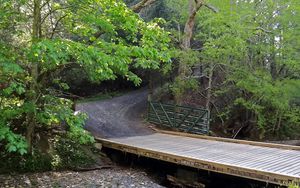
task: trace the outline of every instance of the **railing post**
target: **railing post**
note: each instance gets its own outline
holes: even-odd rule
[[[163,106],[161,103],[159,103],[161,108],[163,111],[165,115],[168,120],[171,127],[174,127],[173,124],[170,119]]]
[[[207,134],[209,134],[210,126],[210,111],[211,110],[207,109]]]

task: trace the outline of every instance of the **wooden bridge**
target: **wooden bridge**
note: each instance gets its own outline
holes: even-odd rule
[[[98,138],[97,140],[101,142],[104,147],[110,148],[137,155],[165,161],[178,164],[209,171],[231,175],[281,185],[287,185],[291,183],[300,183],[300,147],[247,141],[220,138],[182,133],[163,131],[158,131],[155,133],[147,135],[104,139]]]
[[[287,185],[292,182],[300,183],[300,147],[238,140],[212,137],[185,133],[171,132],[157,130],[153,131],[142,124],[143,120],[138,118],[141,113],[147,107],[147,91],[143,90],[126,94],[126,95],[107,100],[78,104],[76,109],[85,112],[90,116],[84,128],[91,132],[104,147],[110,148],[138,155],[204,170],[236,176],[281,185]],[[207,133],[209,128],[208,123],[209,113],[204,110],[200,110],[157,103],[153,103],[150,106],[148,121],[187,132],[203,133]]]

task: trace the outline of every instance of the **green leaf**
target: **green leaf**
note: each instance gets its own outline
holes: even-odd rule
[[[13,145],[9,145],[8,147],[8,151],[11,152],[16,152],[17,151],[17,147]]]

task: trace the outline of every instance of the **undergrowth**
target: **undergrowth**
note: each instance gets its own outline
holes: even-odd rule
[[[14,172],[18,173],[31,172],[40,172],[54,170],[64,170],[71,169],[71,170],[83,167],[83,168],[94,164],[95,160],[90,155],[93,145],[92,144],[86,145],[82,145],[77,142],[67,138],[63,137],[55,137],[49,142],[50,148],[48,152],[42,152],[38,147],[34,147],[33,154],[29,155],[30,154],[22,155],[17,155],[9,153],[2,151],[0,153],[0,173],[10,173]]]

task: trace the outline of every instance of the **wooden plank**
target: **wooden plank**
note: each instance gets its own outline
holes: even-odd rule
[[[226,155],[224,153],[222,157],[225,158],[225,156],[231,159],[232,158],[236,157],[237,156],[236,153],[235,154],[233,150],[235,149],[232,149],[232,147],[228,149],[228,148],[225,147],[225,149],[226,149],[230,150],[225,152],[227,152]],[[172,147],[174,150],[174,148],[178,148],[183,147],[179,144],[177,144],[178,142],[177,143],[178,139],[176,138],[173,139],[175,140],[171,140],[169,144],[171,144],[173,144],[169,146]],[[163,140],[161,140],[161,144],[167,144],[169,143],[167,143]],[[240,151],[240,147],[239,147],[234,150],[237,150],[239,153]],[[186,140],[183,141],[188,144],[194,144],[191,142],[192,143],[187,143]],[[235,145],[240,146],[240,145],[235,144]],[[184,147],[188,147],[187,145]],[[230,154],[234,154],[233,156]],[[165,146],[160,147],[162,148]],[[222,148],[224,147],[223,145]],[[243,154],[238,154],[241,155]],[[254,157],[256,156],[251,156]],[[247,153],[246,155],[248,155]],[[179,147],[176,147],[177,146]]]
[[[202,156],[203,157],[209,158],[211,160],[215,160],[221,162],[228,162],[226,163],[233,161],[236,163],[237,162],[240,160],[244,161],[245,160],[249,160],[249,153],[245,153],[231,152],[224,151],[223,153],[219,152],[208,152],[207,150],[208,155]],[[194,154],[190,154],[193,156],[197,156],[197,154],[193,155]],[[221,153],[221,155],[216,155],[219,153]]]
[[[268,157],[269,161],[267,164],[257,164],[253,165],[254,168],[258,167],[262,168],[266,170],[272,169],[273,170],[277,170],[273,168],[275,167],[276,167],[276,166],[280,168],[280,166],[287,164],[291,164],[291,161],[289,160],[297,159],[297,157],[300,161],[300,157],[299,156],[295,156],[281,155],[282,156],[277,155],[277,157],[278,157],[276,161],[269,158]]]
[[[172,140],[168,142],[167,142],[163,140],[161,140],[161,145],[164,145],[160,147],[155,147],[155,149],[160,149],[165,147],[165,145],[168,145],[171,149],[176,151],[178,152],[177,148],[178,149],[181,149],[186,150],[187,148],[190,149],[191,147],[191,146],[187,144],[190,144],[194,147],[195,147],[194,150],[195,152],[195,148],[199,148],[199,145],[198,147],[194,145],[193,146],[192,143],[189,143],[185,141],[186,144],[178,144],[178,139],[175,140]],[[210,147],[213,146],[213,147],[218,145],[218,143],[216,142],[211,142],[214,143],[209,145]],[[125,141],[124,143],[129,143]],[[197,143],[197,144],[201,145],[198,143]],[[118,140],[121,141],[123,140]],[[149,145],[145,146],[146,147]],[[140,145],[139,143],[138,145]],[[206,145],[207,147],[207,144]]]
[[[255,157],[255,155],[249,156],[249,154],[245,154],[236,152],[235,153],[233,152],[229,153],[225,151],[223,152],[225,153],[215,152],[208,152],[208,154],[203,156],[202,154],[201,157],[201,158],[205,158],[211,160],[220,162],[225,163],[231,163],[236,164],[237,162],[241,162],[242,165],[239,166],[244,166],[243,163],[243,162],[251,160],[251,157]],[[189,156],[197,157],[197,154],[192,154]],[[257,155],[256,158],[258,158]]]
[[[253,169],[237,167],[233,165],[230,165],[213,162],[208,161],[204,160],[185,157],[180,156],[162,151],[157,151],[150,149],[144,149],[140,147],[136,147],[104,139],[100,139],[104,146],[135,154],[162,160],[193,167],[226,174],[237,176],[269,182],[273,183],[286,185],[294,181],[299,181],[299,176],[293,176],[281,174],[267,172]]]
[[[290,150],[295,150],[300,151],[300,146],[295,146],[279,144],[269,143],[262,142],[250,141],[234,139],[225,138],[208,136],[203,135],[199,135],[186,133],[170,131],[160,130],[162,129],[151,128],[154,130],[159,133],[166,134],[174,135],[178,136],[195,138],[211,140],[223,142],[235,143],[239,144],[243,144],[255,146],[267,147],[272,148],[276,148]]]
[[[297,157],[297,156],[289,156],[286,152],[282,155],[277,157],[276,155],[280,153],[272,153],[273,151],[269,152],[271,151],[265,152],[264,150],[260,151],[263,153],[256,152],[257,148],[253,148],[256,150],[252,151],[249,147],[250,151],[245,150],[245,148],[248,149],[247,147],[244,147],[244,151],[239,148],[233,149],[235,148],[229,148],[225,146],[225,148],[223,145],[224,150],[222,150],[223,153],[219,156],[215,155],[210,158],[211,160],[218,159],[219,157],[223,158],[217,161],[223,162],[234,161],[235,164],[239,164],[244,165],[248,163],[257,164],[257,161],[263,161],[260,163],[264,163],[264,165],[271,165],[265,162],[271,161],[274,162],[280,162],[284,163],[286,162],[285,158],[296,159]],[[300,159],[299,155],[298,158],[300,161]],[[265,160],[262,160],[262,156],[263,158]],[[245,160],[247,161],[245,163],[244,159]],[[284,150],[282,151],[286,151],[288,150]],[[265,155],[260,155],[263,154]]]
[[[274,162],[271,157],[274,156],[274,150],[276,149],[270,148],[263,148],[255,146],[251,146],[247,147],[247,145],[236,144],[226,143],[216,141],[202,140],[202,142],[208,142],[214,143],[213,146],[220,146],[219,151],[217,147],[215,153],[210,153],[205,150],[210,148],[206,147],[205,148],[205,144],[200,147],[200,149],[197,149],[196,144],[202,145],[201,144],[198,139],[187,137],[180,137],[183,143],[175,142],[179,140],[178,136],[169,135],[162,135],[160,134],[155,137],[160,139],[161,142],[159,146],[155,146],[155,144],[152,144],[153,141],[150,141],[152,147],[149,147],[152,149],[169,152],[176,153],[183,156],[190,157],[197,157],[197,154],[199,153],[195,153],[195,156],[188,154],[194,152],[199,152],[196,150],[201,150],[202,155],[198,155],[200,157],[207,159],[211,161],[221,162],[225,162],[227,163],[231,161],[235,164],[240,161],[243,162],[249,162],[248,160],[256,165],[256,160],[261,160],[261,155],[257,155],[262,151],[263,157],[267,159],[271,159],[272,163]],[[276,150],[275,154],[281,154],[277,152],[279,151],[286,157],[284,158],[280,156],[280,161],[275,161],[276,163],[280,162],[285,164],[285,158],[292,158],[296,156],[287,156],[289,151],[287,150]],[[117,141],[123,142],[129,144],[126,139],[121,139]],[[271,164],[266,159],[261,163]],[[136,146],[141,146],[139,141],[138,144],[130,143]],[[150,144],[146,144],[143,148],[148,148]],[[203,152],[208,152],[204,155],[202,154]],[[143,139],[148,140],[148,137]],[[254,166],[249,165],[250,168]],[[144,137],[140,137],[139,140]],[[198,142],[195,143],[195,139]],[[244,164],[240,165],[244,167]],[[192,148],[191,150],[186,150]],[[259,150],[260,152],[255,151]],[[267,152],[264,151],[267,150]],[[166,136],[162,137],[161,136]]]
[[[221,161],[223,160],[219,161],[221,160],[212,160],[214,159],[211,159],[215,157],[215,153],[211,153],[211,155],[210,153],[208,157],[205,157],[211,161],[223,162]],[[229,158],[233,158],[231,157],[236,155],[232,155],[230,156],[229,154]],[[168,151],[170,150],[166,150],[164,151]],[[224,158],[224,154],[222,157]],[[182,152],[178,153],[181,154],[181,153]],[[184,155],[187,156],[189,155]],[[269,161],[264,161],[267,162]],[[172,151],[171,149],[170,151]],[[235,162],[234,160],[233,162]]]
[[[300,176],[300,168],[295,169],[297,168],[292,168],[294,169],[290,169],[285,172],[288,173],[289,175],[289,173]]]
[[[300,161],[296,164],[291,164],[291,160],[288,164],[288,160],[285,164],[286,166],[283,167],[284,164],[281,164],[277,166],[275,166],[275,169],[273,165],[271,169],[270,167],[266,169],[269,170],[270,170],[282,172],[291,172],[291,170],[300,170]]]
[[[271,164],[276,163],[274,164],[279,163],[285,161],[281,159],[279,161],[278,159],[280,158],[274,159],[274,156],[271,160],[270,157],[271,159],[270,155],[266,156],[263,156],[255,158],[258,160],[254,160],[243,162],[238,162],[237,165],[241,165],[250,167],[255,168],[260,168],[262,169],[269,165],[273,165]],[[277,154],[273,154],[277,156],[279,155]]]
[[[125,143],[132,144],[138,146],[148,147],[151,146],[155,146],[155,149],[170,149],[174,150],[177,148],[183,148],[188,149],[192,147],[198,148],[202,146],[207,147],[211,147],[217,145],[217,143],[213,142],[205,141],[202,143],[198,145],[192,145],[193,141],[194,140],[186,140],[183,142],[178,142],[178,139],[164,140],[164,138],[160,138],[159,140],[148,139],[148,137],[146,138],[135,138],[142,141],[138,142],[131,142],[131,139],[129,140],[125,138],[126,139],[112,139],[114,140]]]

